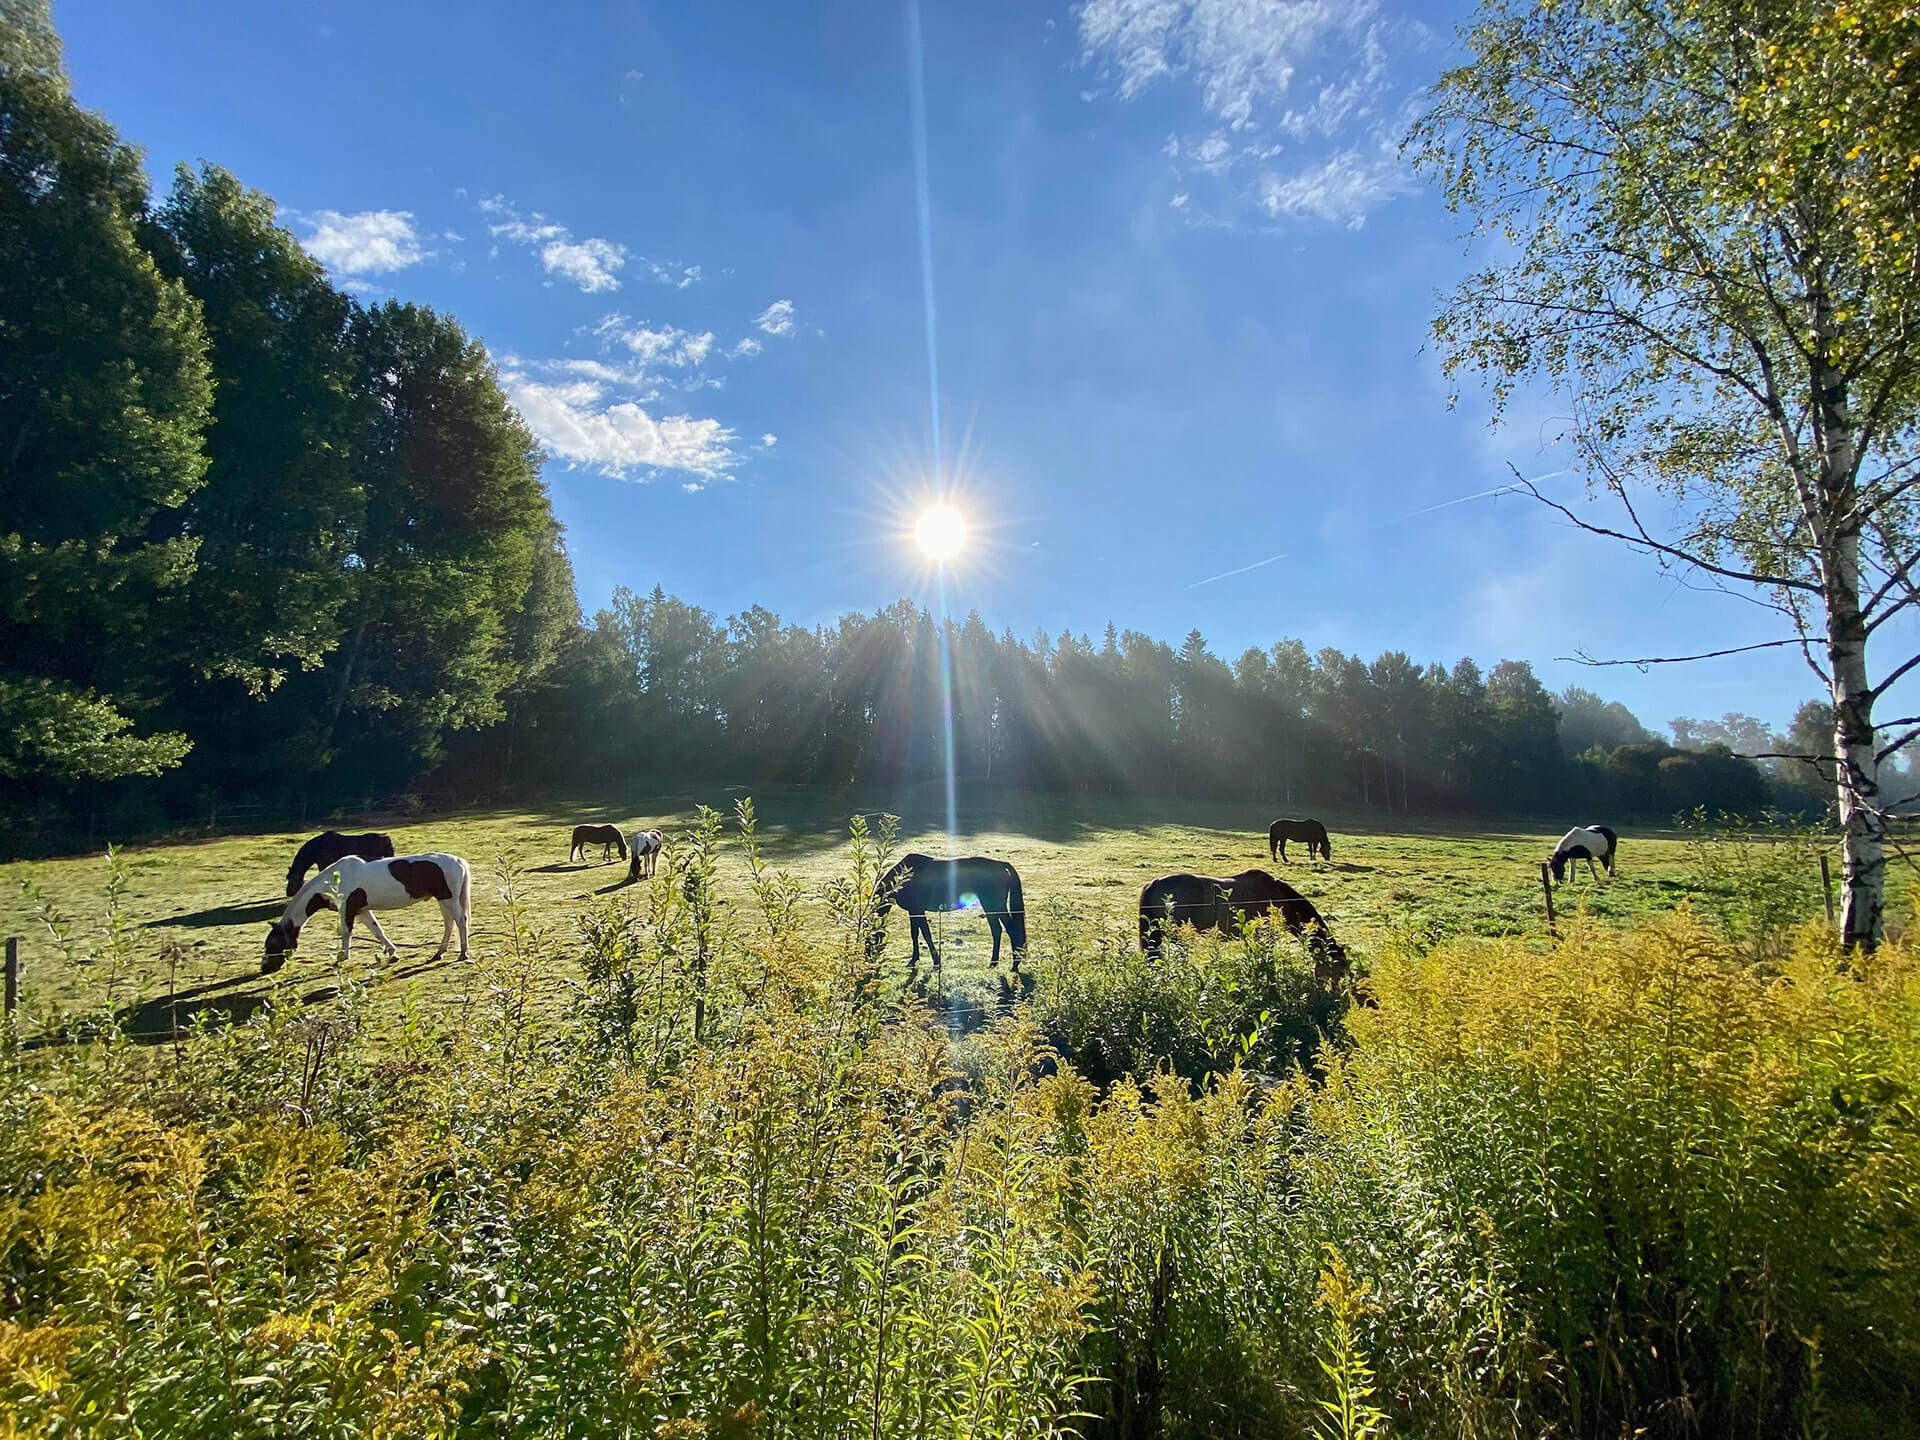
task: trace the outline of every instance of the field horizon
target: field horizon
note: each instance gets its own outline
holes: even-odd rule
[[[1282,811],[1265,802],[1061,797],[973,791],[958,798],[954,833],[948,835],[940,786],[888,791],[718,784],[592,804],[564,798],[439,815],[352,815],[311,827],[170,838],[120,847],[133,971],[140,977],[135,1033],[167,1032],[205,1010],[238,1021],[285,986],[324,996],[338,936],[330,920],[316,920],[284,971],[259,974],[265,931],[284,905],[284,873],[296,847],[319,828],[380,829],[392,834],[399,854],[444,850],[467,860],[474,874],[473,950],[500,943],[501,883],[508,873],[534,924],[567,942],[590,907],[613,896],[641,901],[646,885],[627,885],[623,863],[568,862],[569,829],[580,822],[666,830],[670,853],[705,803],[724,817],[716,888],[728,905],[750,900],[732,806],[750,796],[766,863],[790,872],[803,889],[802,924],[813,924],[823,886],[842,872],[852,816],[898,816],[896,853],[989,854],[1021,870],[1036,945],[1051,926],[1069,922],[1130,935],[1142,884],[1170,870],[1226,875],[1250,868],[1272,869],[1311,898],[1362,964],[1396,934],[1546,937],[1539,868],[1565,824],[1318,812],[1334,837],[1332,861],[1269,860],[1265,826]],[[0,934],[22,939],[24,1013],[97,1004],[98,971],[67,967],[35,905],[48,903],[85,945],[101,935],[110,867],[102,853],[0,864]],[[1618,924],[1672,908],[1693,893],[1681,833],[1669,827],[1622,827],[1618,876],[1595,884],[1582,875],[1555,889],[1558,912]],[[465,974],[452,955],[428,961],[441,925],[430,904],[391,914],[383,920],[402,957],[389,965],[364,927],[355,932],[354,964],[385,1002],[430,1003],[462,994]],[[932,917],[947,962],[940,972],[923,963],[915,983],[994,991],[985,919],[965,913]],[[888,924],[885,977],[890,985],[906,981],[909,939],[903,916]]]

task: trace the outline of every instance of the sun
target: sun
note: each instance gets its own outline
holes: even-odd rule
[[[915,539],[924,553],[937,562],[948,562],[959,554],[967,541],[967,527],[962,515],[946,504],[935,504],[920,514],[915,524]]]

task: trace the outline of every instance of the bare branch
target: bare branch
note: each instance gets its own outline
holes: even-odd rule
[[[1802,641],[1798,636],[1691,655],[1672,657],[1647,657],[1623,659],[1597,660],[1583,654],[1568,656],[1556,656],[1556,660],[1572,662],[1595,668],[1630,666],[1640,668],[1661,664],[1686,663],[1770,648],[1802,645]]]
[[[1870,698],[1876,700],[1903,676],[1920,665],[1920,654],[1916,654],[1900,664],[1877,686],[1868,692]]]
[[[1709,573],[1754,584],[1803,591],[1817,596],[1822,593],[1819,586],[1807,581],[1733,569],[1711,563],[1700,557],[1653,539],[1636,521],[1637,536],[1584,521],[1566,506],[1543,495],[1532,482],[1520,476],[1517,468],[1509,465],[1517,480],[1515,488],[1523,490],[1539,502],[1559,512],[1577,527],[1591,533],[1648,549]]]

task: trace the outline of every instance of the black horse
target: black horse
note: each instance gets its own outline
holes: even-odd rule
[[[1013,968],[1017,971],[1027,943],[1022,884],[1016,869],[1006,862],[979,856],[944,860],[912,852],[888,870],[879,883],[882,900],[869,943],[871,953],[876,954],[883,943],[886,910],[895,905],[909,915],[914,967],[918,966],[920,940],[924,936],[935,968],[942,964],[927,916],[929,911],[960,910],[971,900],[979,905],[991,926],[993,967],[998,965],[1003,929],[1012,944]]]
[[[324,869],[349,856],[353,856],[370,861],[395,857],[395,848],[390,835],[374,832],[354,835],[328,830],[305,842],[296,853],[287,875],[286,895],[290,897],[299,891],[309,870],[317,867]]]
[[[1139,933],[1142,952],[1150,956],[1160,953],[1166,930],[1173,924],[1188,924],[1237,936],[1245,923],[1276,911],[1287,930],[1303,939],[1315,954],[1317,975],[1326,980],[1347,974],[1349,958],[1314,905],[1286,882],[1255,868],[1230,877],[1209,877],[1186,873],[1169,874],[1151,881],[1142,889],[1139,911]]]
[[[1269,830],[1270,857],[1282,861],[1286,860],[1286,846],[1289,840],[1307,845],[1309,860],[1317,853],[1323,858],[1330,860],[1331,853],[1328,833],[1323,823],[1315,819],[1283,819],[1274,820]]]

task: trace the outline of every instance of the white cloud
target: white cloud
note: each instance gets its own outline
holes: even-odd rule
[[[1363,226],[1368,212],[1387,199],[1406,192],[1410,185],[1389,154],[1368,158],[1349,148],[1330,157],[1324,164],[1290,176],[1265,175],[1260,184],[1258,203],[1272,217],[1309,215],[1353,230]]]
[[[594,331],[604,343],[620,346],[632,354],[641,370],[652,371],[664,367],[676,369],[700,369],[715,352],[716,340],[712,331],[694,333],[669,324],[658,328],[633,324],[626,316],[615,313],[606,317]]]
[[[679,289],[687,289],[701,280],[701,267],[662,262],[639,256],[617,242],[598,237],[575,238],[568,227],[536,212],[523,216],[503,195],[496,195],[478,202],[480,210],[495,221],[488,228],[492,237],[536,250],[546,273],[576,285],[583,293],[602,293],[620,289],[619,272],[631,261],[657,282]]]
[[[771,433],[765,433],[760,438],[759,444],[761,449],[772,449],[777,443],[777,436]]]
[[[794,333],[796,326],[794,302],[784,299],[773,302],[757,317],[754,322],[761,331],[773,336],[786,336]]]
[[[619,289],[620,283],[616,273],[624,266],[626,258],[625,248],[607,240],[591,237],[582,241],[554,240],[543,246],[540,253],[543,265],[548,272],[573,283],[586,294]]]
[[[1155,86],[1184,82],[1191,88],[1200,124],[1168,138],[1162,150],[1173,172],[1174,207],[1198,225],[1255,212],[1268,219],[1308,217],[1346,226],[1362,222],[1367,212],[1409,188],[1388,158],[1367,158],[1396,145],[1407,116],[1395,102],[1392,52],[1424,48],[1430,35],[1421,24],[1381,19],[1376,0],[1088,0],[1078,11],[1082,63],[1098,67],[1111,78],[1120,101],[1131,101]],[[1276,176],[1272,162],[1286,152],[1288,173]]]
[[[323,209],[312,217],[314,229],[302,242],[310,254],[338,275],[382,274],[405,269],[430,257],[431,252],[426,249],[408,211],[378,210],[349,214]]]
[[[546,272],[574,284],[586,294],[616,290],[621,286],[617,273],[628,260],[628,251],[621,244],[594,236],[575,241],[568,228],[536,212],[523,217],[502,195],[479,201],[480,210],[495,219],[488,232],[497,239],[536,249]]]
[[[702,277],[702,267],[698,265],[684,266],[643,259],[639,262],[645,265],[652,277],[659,283],[684,290],[698,283]]]
[[[734,448],[736,433],[716,419],[685,415],[655,416],[633,399],[620,399],[601,382],[589,379],[558,382],[538,381],[519,369],[502,371],[502,385],[544,448],[557,459],[620,479],[649,478],[658,471],[676,471],[698,477],[694,486],[729,475],[742,459]]]
[[[732,474],[751,454],[771,449],[777,441],[771,433],[762,434],[756,444],[744,445],[734,429],[717,419],[685,414],[660,415],[662,397],[679,391],[678,404],[689,404],[688,395],[723,388],[726,376],[709,373],[710,364],[759,354],[761,343],[749,340],[723,350],[713,332],[637,322],[616,311],[579,333],[597,340],[602,354],[535,360],[505,353],[500,359],[502,385],[548,453],[558,460],[615,477],[645,480],[668,470],[694,476],[690,490]],[[786,314],[772,317],[792,328],[790,304]]]

